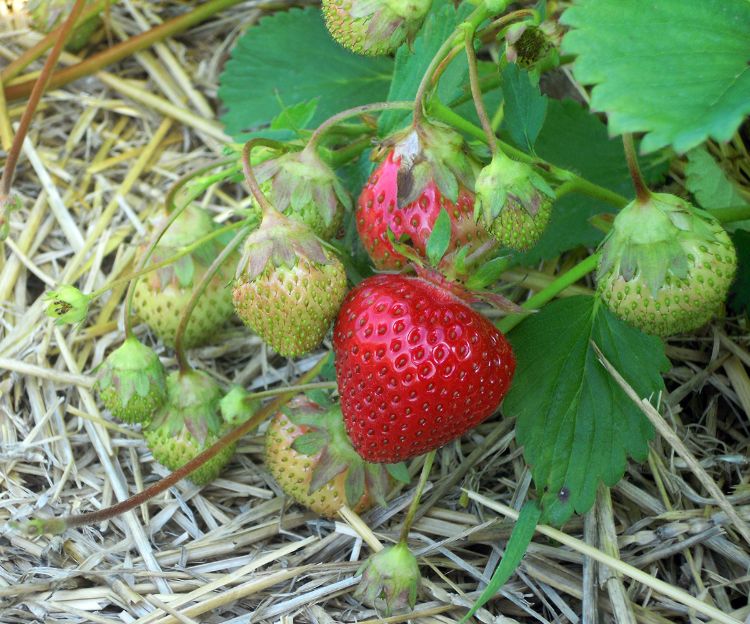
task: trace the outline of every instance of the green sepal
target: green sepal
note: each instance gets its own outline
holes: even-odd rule
[[[329,440],[328,434],[321,430],[316,430],[305,433],[294,440],[291,446],[293,450],[304,455],[312,456],[320,452]]]
[[[411,480],[406,464],[403,462],[392,464],[385,464],[385,467],[388,473],[396,480],[402,483],[408,484]]]

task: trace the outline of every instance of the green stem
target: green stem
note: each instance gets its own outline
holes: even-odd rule
[[[358,157],[362,152],[373,145],[372,137],[366,136],[359,140],[352,143],[338,150],[329,150],[321,147],[321,154],[325,160],[332,168],[336,169]]]
[[[534,157],[503,141],[499,141],[497,146],[507,155],[516,160],[539,167],[564,183],[567,193],[572,189],[607,202],[620,208],[629,203],[628,199],[619,194],[585,179],[568,170],[553,165],[539,158]],[[431,115],[463,132],[486,143],[486,133],[479,127],[463,118],[437,99],[433,99],[430,103],[430,111]]]
[[[497,140],[483,102],[478,73],[476,54],[474,48],[474,36],[475,32],[467,28],[465,35],[465,45],[470,83],[470,88],[476,111],[485,135],[485,139],[493,156],[498,152]]]
[[[419,506],[419,502],[427,480],[431,471],[436,452],[436,450],[432,450],[425,456],[425,460],[421,471],[420,478],[400,533],[400,537],[399,542],[407,543],[409,533]]]
[[[414,103],[410,101],[395,101],[391,102],[382,102],[363,105],[351,108],[340,112],[332,116],[320,124],[310,137],[306,149],[314,150],[323,135],[331,128],[342,121],[353,117],[362,115],[367,113],[401,109],[413,109]]]
[[[50,82],[53,70],[62,51],[63,47],[84,7],[85,0],[76,0],[60,31],[57,39],[48,57],[38,78],[32,81],[33,86],[29,100],[20,120],[18,128],[7,156],[0,181],[0,208],[4,208],[9,199],[11,188],[16,166],[32,119],[43,93]]]
[[[155,496],[163,492],[191,474],[226,448],[256,428],[268,417],[277,412],[298,392],[293,386],[287,392],[259,410],[243,424],[223,436],[210,447],[202,452],[180,468],[141,492],[123,501],[105,509],[51,520],[31,521],[28,526],[33,527],[37,524],[59,528],[56,532],[61,532],[65,529],[100,522],[129,511],[143,504]],[[300,386],[315,378],[323,367],[328,357],[327,353],[317,362],[315,366],[298,379]]]
[[[644,180],[638,164],[637,156],[633,136],[629,133],[625,133],[622,138],[628,167],[636,193],[636,197],[641,203],[645,203],[650,199],[651,195],[650,191]]]
[[[242,2],[244,0],[212,0],[198,6],[191,11],[170,20],[143,33],[111,47],[73,66],[60,70],[53,75],[50,82],[50,88],[58,88],[78,79],[92,74],[133,54],[143,50],[164,39],[180,33],[204,21],[219,12]],[[5,94],[8,101],[16,100],[27,96],[31,91],[35,81],[31,80],[6,87]]]
[[[600,252],[596,252],[563,274],[558,277],[542,290],[523,303],[521,307],[527,310],[536,310],[557,296],[564,290],[578,281],[596,269],[600,256]],[[528,316],[525,314],[512,314],[495,324],[501,332],[507,333]]]
[[[271,204],[261,189],[254,173],[251,161],[251,153],[254,148],[258,146],[263,146],[282,151],[287,151],[292,147],[282,143],[268,139],[262,138],[254,138],[245,143],[242,152],[242,160],[244,177],[251,193],[257,202],[264,216],[268,214],[278,212]]]
[[[222,161],[216,162],[191,172],[181,178],[171,186],[165,199],[165,206],[168,214],[174,209],[176,203],[175,199],[178,193],[190,182],[207,172],[222,166],[229,164],[233,165],[210,176],[206,176],[200,180],[200,184],[195,184],[189,191],[183,201],[183,203],[189,203],[201,195],[208,187],[217,182],[225,179],[229,177],[240,170],[235,159],[227,159]]]
[[[151,264],[141,270],[126,275],[109,282],[99,289],[89,294],[92,300],[100,296],[122,284],[130,281],[174,263],[181,258],[189,254],[202,245],[218,237],[243,225],[247,225],[247,221],[238,221],[224,226],[215,230],[183,248],[172,256],[155,264]]]
[[[181,316],[175,335],[175,351],[180,373],[184,373],[192,369],[187,361],[183,342],[184,336],[189,320],[196,305],[208,285],[221,268],[226,260],[247,235],[251,228],[245,227],[239,231],[214,260],[195,287],[187,304]]]
[[[248,402],[258,399],[260,399],[287,393],[293,391],[300,393],[311,390],[324,389],[334,389],[338,388],[337,382],[333,381],[328,382],[320,382],[298,385],[291,387],[281,387],[253,393],[247,394],[244,400]]]

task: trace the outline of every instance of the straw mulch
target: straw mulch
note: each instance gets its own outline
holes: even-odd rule
[[[92,371],[121,339],[121,287],[96,302],[84,328],[57,327],[44,316],[43,292],[59,284],[75,282],[88,292],[127,272],[149,219],[177,178],[221,157],[225,137],[216,116],[218,75],[237,36],[262,13],[249,1],[177,38],[44,97],[23,154],[14,187],[23,200],[23,209],[13,215],[10,236],[0,249],[0,622],[192,623],[299,622],[457,622],[485,585],[503,553],[513,524],[502,504],[518,510],[530,486],[530,476],[514,440],[513,422],[497,417],[439,452],[410,542],[420,557],[424,578],[416,613],[384,619],[352,598],[357,568],[372,549],[396,539],[411,489],[397,493],[388,506],[358,518],[324,521],[285,500],[262,466],[262,431],[246,438],[222,478],[201,489],[186,481],[125,516],[53,537],[27,538],[11,524],[36,515],[55,515],[99,509],[131,495],[166,473],[152,458],[139,432],[116,423],[101,410],[91,391]],[[538,534],[518,573],[476,617],[482,622],[597,622],[642,622],[650,624],[699,621],[698,613],[684,600],[688,593],[713,606],[730,623],[749,617],[750,544],[742,538],[750,512],[750,485],[747,478],[750,350],[745,329],[731,320],[692,339],[671,341],[668,352],[673,364],[661,413],[697,463],[691,466],[663,437],[656,440],[647,465],[631,465],[625,479],[610,492],[601,491],[595,510],[566,524],[565,533],[580,540],[563,544],[558,537]],[[290,364],[265,351],[260,341],[235,322],[211,346],[190,352],[191,363],[223,381],[264,389],[293,380],[318,357]],[[111,13],[111,36],[118,41],[186,8],[175,0],[158,3],[120,1]],[[1,5],[0,63],[7,62],[39,39]],[[223,222],[247,199],[241,188],[212,189],[201,201]],[[609,568],[582,554],[586,544],[619,560]],[[174,367],[174,356],[140,326],[138,336],[158,348],[166,365]],[[543,266],[528,279],[529,289],[542,287],[556,267]],[[6,112],[17,123],[23,103],[10,103]],[[675,592],[668,597],[649,579],[659,579]],[[695,474],[702,473],[717,489],[710,492]],[[645,573],[637,582],[629,565]],[[422,464],[417,460],[409,469],[416,476]],[[739,517],[728,516],[726,498]]]

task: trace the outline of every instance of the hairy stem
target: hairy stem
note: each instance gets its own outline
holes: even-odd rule
[[[281,409],[298,391],[294,388],[290,388],[288,392],[262,408],[243,424],[223,436],[209,448],[205,450],[180,468],[141,492],[123,501],[105,509],[92,512],[64,517],[54,522],[54,526],[60,526],[60,530],[101,522],[136,508],[155,496],[163,492],[191,474],[227,447],[240,439],[258,426],[269,416]],[[325,363],[327,354],[317,362],[315,366],[297,380],[301,384],[306,383],[317,376]],[[29,524],[33,526],[37,522],[33,521]]]
[[[728,223],[746,220],[750,220],[750,205],[744,205],[740,206],[735,206],[712,209],[707,211],[722,223]]]
[[[639,166],[634,142],[632,134],[627,133],[623,135],[623,143],[628,167],[633,183],[637,199],[643,203],[647,202],[651,196],[650,191],[644,180]]]
[[[367,113],[401,109],[412,109],[415,103],[408,101],[395,101],[393,102],[381,102],[354,107],[337,113],[320,124],[310,137],[306,149],[314,150],[324,133],[340,122],[353,117],[362,115]]]
[[[92,74],[137,52],[141,51],[166,38],[180,33],[205,20],[223,10],[240,3],[244,0],[211,0],[182,15],[172,19],[143,33],[111,47],[91,57],[80,63],[57,72],[51,77],[50,88],[58,88],[78,79]],[[31,92],[34,81],[30,80],[6,87],[5,94],[8,101],[19,99],[26,96]]]
[[[474,32],[467,29],[465,35],[465,47],[467,58],[470,83],[470,87],[476,111],[485,134],[485,139],[493,156],[498,152],[497,140],[485,107],[483,102],[481,89],[479,83],[479,79],[476,54],[474,48]]]
[[[8,153],[0,182],[0,208],[4,207],[9,200],[12,182],[18,159],[32,119],[42,95],[50,81],[53,70],[62,51],[63,47],[84,7],[85,0],[76,0],[60,31],[59,36],[49,55],[39,76],[33,83],[33,87],[29,100],[21,118],[10,149]]]
[[[187,360],[183,344],[184,336],[189,320],[198,301],[210,282],[219,271],[226,260],[247,235],[250,229],[249,227],[243,227],[224,248],[211,264],[195,287],[187,304],[180,318],[175,337],[175,351],[178,364],[181,373],[187,372],[191,368]]]
[[[425,460],[421,471],[420,478],[404,522],[401,529],[399,542],[407,543],[409,533],[419,506],[419,502],[427,480],[431,471],[435,456],[437,450],[432,450],[425,456]]]
[[[600,256],[600,252],[596,252],[563,274],[559,276],[547,286],[521,305],[525,310],[534,310],[549,302],[563,291],[596,269]],[[513,314],[504,318],[495,325],[502,333],[507,333],[528,316],[524,314]]]
[[[336,389],[338,386],[336,381],[328,381],[326,382],[320,382],[297,385],[290,387],[280,387],[248,394],[245,398],[245,401],[250,401],[258,399],[265,398],[294,391],[299,393],[311,390],[324,389]]]
[[[244,177],[250,191],[257,202],[264,216],[267,214],[278,212],[270,203],[261,189],[255,176],[251,162],[251,153],[254,148],[258,146],[263,146],[282,151],[288,151],[292,147],[282,143],[268,139],[260,138],[254,138],[245,143],[242,152],[242,160]]]

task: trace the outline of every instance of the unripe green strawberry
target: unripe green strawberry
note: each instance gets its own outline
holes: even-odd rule
[[[153,412],[164,404],[166,397],[166,386],[164,369],[156,353],[133,337],[128,337],[122,345],[108,356],[100,368],[95,387],[103,403],[119,420],[129,423],[139,423],[146,425],[150,423]]]
[[[143,434],[155,460],[171,470],[176,470],[214,444],[226,429],[219,411],[219,404],[223,393],[215,381],[205,373],[192,370],[185,372],[176,371],[167,376],[167,401],[155,416],[153,421]],[[201,485],[213,480],[232,457],[237,445],[233,444],[225,448],[188,477],[195,483]]]
[[[41,32],[46,33],[61,25],[68,15],[75,4],[75,0],[29,0],[27,7],[32,20],[33,27]],[[68,51],[75,52],[81,50],[89,41],[92,35],[98,30],[102,23],[101,17],[95,15],[81,24],[73,30],[65,46]],[[94,3],[92,0],[87,0],[85,8]]]
[[[535,245],[544,231],[551,217],[552,205],[555,197],[554,192],[542,177],[530,165],[512,160],[500,152],[482,169],[477,178],[476,183],[475,216],[482,218],[488,230],[496,240],[504,246],[520,251],[524,251]]]
[[[301,504],[325,517],[335,517],[339,509],[346,504],[359,513],[369,509],[377,501],[383,503],[389,483],[388,471],[385,467],[364,462],[351,445],[346,433],[340,409],[337,405],[324,407],[300,397],[287,414],[279,412],[271,420],[265,438],[265,465],[286,494]]]
[[[330,240],[336,235],[343,221],[344,211],[351,207],[351,199],[341,184],[332,168],[322,161],[313,148],[307,148],[301,151],[287,153],[275,158],[267,160],[253,169],[264,194],[278,211],[295,220],[300,221],[309,227],[315,235],[325,240]]]
[[[346,275],[343,265],[331,252],[327,251],[304,225],[290,220],[274,210],[265,216],[260,228],[246,240],[243,258],[238,266],[233,293],[233,302],[238,316],[278,353],[286,357],[296,357],[313,349],[321,343],[337,313],[346,291]]]
[[[135,313],[169,346],[173,346],[180,319],[192,295],[193,287],[197,284],[220,251],[220,244],[214,240],[203,244],[197,249],[173,263],[143,276],[136,284],[133,303]],[[233,264],[238,256],[232,255],[212,279],[199,299],[187,325],[183,344],[186,349],[208,343],[233,314],[230,284]],[[162,238],[149,261],[155,263],[168,258],[213,231],[215,225],[209,213],[201,208],[191,205],[178,217]]]
[[[357,573],[363,576],[354,595],[388,618],[394,611],[413,608],[416,602],[421,576],[416,558],[411,552],[405,542],[400,542],[395,545],[387,547],[369,557]]]
[[[392,53],[404,42],[412,39],[420,27],[431,5],[432,0],[323,0],[322,8],[328,30],[337,42],[356,53],[367,55],[382,55]]]
[[[724,302],[737,266],[736,252],[729,236],[716,219],[708,213],[673,195],[653,192],[646,202],[636,199],[620,211],[601,247],[602,254],[597,275],[597,291],[607,305],[616,315],[648,333],[664,336],[694,330],[707,322]]]

